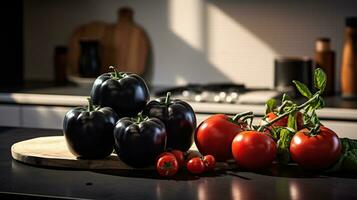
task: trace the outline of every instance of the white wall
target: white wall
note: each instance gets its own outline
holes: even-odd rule
[[[102,1],[90,0],[53,0],[49,1],[41,0],[25,0],[25,79],[53,79],[53,50],[55,45],[66,45],[72,31],[81,24],[96,20],[115,22],[117,9],[122,6],[131,6],[135,11],[135,20],[148,32],[153,48],[153,85],[172,85],[196,82],[202,83],[210,81],[220,82],[231,81],[244,83],[249,86],[258,87],[273,87],[273,58],[281,55],[292,56],[313,56],[314,42],[317,37],[325,36],[332,38],[332,47],[337,51],[337,67],[340,62],[344,25],[344,18],[348,16],[357,15],[357,2],[352,0],[338,1],[317,0],[313,1],[282,1],[246,0],[242,1],[216,0],[125,0],[106,0]]]

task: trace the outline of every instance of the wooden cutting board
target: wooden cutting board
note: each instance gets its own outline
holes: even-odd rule
[[[114,154],[105,159],[92,160],[88,160],[78,159],[68,150],[66,142],[64,136],[49,136],[47,137],[40,137],[32,139],[19,142],[12,145],[11,150],[12,157],[16,160],[29,164],[38,166],[47,167],[75,168],[80,169],[123,169],[130,170],[134,169],[123,162]],[[143,168],[146,170],[151,168]]]
[[[99,47],[101,66],[101,73],[107,72],[109,71],[108,66],[115,66],[120,71],[130,72],[142,75],[145,70],[149,49],[149,40],[147,35],[143,28],[136,24],[134,20],[134,11],[129,8],[121,8],[118,12],[118,18],[116,23],[110,24],[98,21],[85,24],[77,28],[72,34],[69,41],[68,54],[68,74],[72,76],[79,76],[79,70],[80,47],[79,42],[82,40],[97,40],[99,43]]]
[[[108,170],[112,169],[121,170],[154,170],[154,167],[144,168],[134,168],[127,165],[119,159],[117,155],[115,154],[110,155],[108,158],[104,159],[88,160],[78,159],[72,154],[70,152],[67,147],[66,141],[64,136],[48,136],[46,137],[40,137],[18,142],[12,145],[11,152],[13,159],[17,160],[24,163],[29,164],[36,166],[43,167],[54,167],[74,169],[97,170]],[[216,170],[224,170],[236,168],[235,164],[230,164],[220,162],[216,164]],[[194,144],[189,151],[195,151],[199,154]]]

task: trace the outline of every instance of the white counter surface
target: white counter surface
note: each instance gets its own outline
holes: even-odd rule
[[[22,93],[0,93],[0,102],[4,103],[13,104],[48,105],[63,106],[70,107],[82,105],[87,105],[87,96],[64,95],[44,94]],[[229,104],[209,103],[205,103],[189,102],[190,104],[197,113],[205,114],[220,113],[233,114],[245,111],[253,111],[257,115],[263,115],[265,110],[265,105],[243,104]],[[349,120],[357,120],[357,108],[337,108],[327,107],[317,112],[319,116],[326,119]]]

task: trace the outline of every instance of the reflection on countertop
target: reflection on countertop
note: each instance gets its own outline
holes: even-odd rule
[[[13,160],[9,150],[12,144],[18,141],[36,137],[62,134],[60,130],[13,128],[0,128],[0,159],[2,163],[0,167],[0,196],[5,192],[23,197],[39,194],[60,198],[68,197],[96,199],[194,199],[200,200],[223,199],[346,199],[356,199],[357,177],[353,174],[330,174],[305,171],[294,164],[286,166],[275,165],[263,171],[255,172],[249,172],[239,168],[226,171],[218,171],[200,176],[191,175],[183,170],[172,179],[166,179],[158,176],[156,172],[148,170],[133,171],[123,170],[112,170],[102,171],[55,168],[41,168],[27,165]]]

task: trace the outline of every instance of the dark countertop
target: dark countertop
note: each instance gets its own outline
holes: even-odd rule
[[[257,173],[237,171],[218,172],[214,174],[208,174],[203,177],[190,176],[187,172],[179,174],[174,180],[167,180],[159,178],[154,171],[143,172],[121,171],[114,170],[110,171],[95,171],[43,168],[31,166],[12,160],[10,150],[11,145],[16,142],[40,136],[60,135],[62,131],[56,130],[5,128],[0,128],[0,196],[9,197],[8,194],[15,194],[23,199],[25,195],[42,195],[54,197],[62,197],[100,199],[199,199],[203,200],[216,199],[357,199],[357,175],[336,175],[332,176],[311,174],[300,170],[295,166],[280,168],[276,166],[264,172]]]

